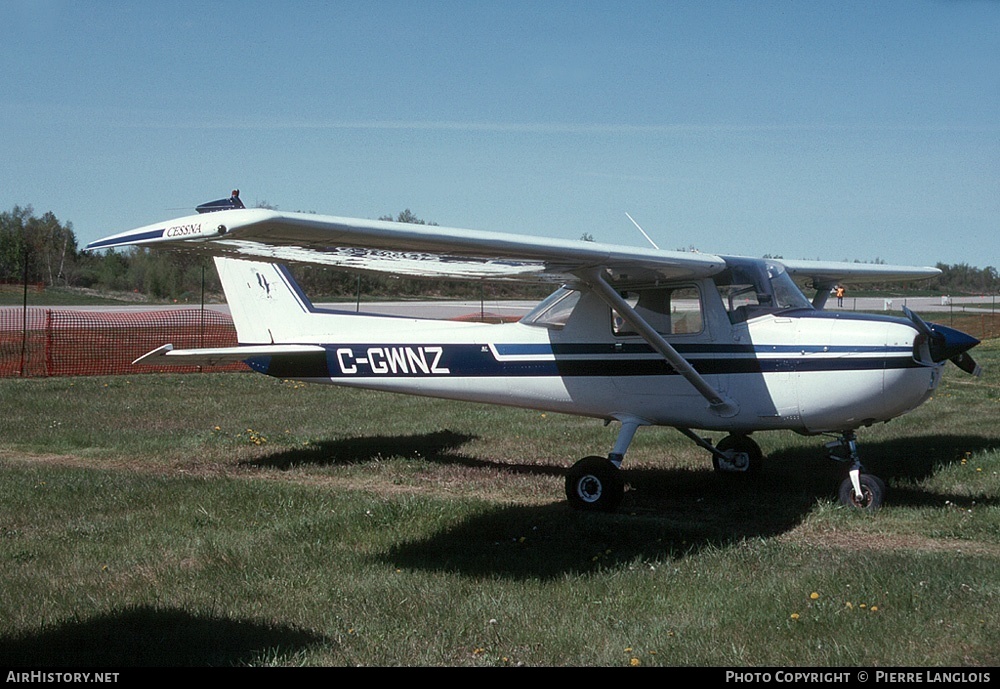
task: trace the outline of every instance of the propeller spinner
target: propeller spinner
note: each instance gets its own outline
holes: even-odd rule
[[[958,330],[949,327],[927,322],[904,305],[903,311],[908,318],[922,335],[926,338],[931,358],[934,363],[939,363],[948,359],[965,372],[978,377],[981,373],[981,368],[967,351],[980,343],[978,339]]]

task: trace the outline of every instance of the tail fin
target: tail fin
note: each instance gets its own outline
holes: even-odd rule
[[[295,342],[298,336],[306,334],[308,318],[313,310],[311,302],[301,290],[286,267],[282,265],[222,257],[215,257],[215,262],[237,332],[239,344],[275,344]]]

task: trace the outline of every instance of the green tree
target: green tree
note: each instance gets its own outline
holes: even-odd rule
[[[12,210],[0,213],[0,280],[17,282],[23,279],[26,259],[29,263],[28,268],[29,276],[32,271],[31,258],[27,253],[29,244],[25,226],[27,219],[33,215],[32,207],[15,206]]]
[[[49,285],[69,285],[75,272],[78,255],[77,241],[70,223],[62,224],[53,213],[47,212],[38,218],[31,205],[23,207],[17,205],[10,211],[0,212],[0,278],[7,280],[23,280],[26,268],[28,282],[43,282]]]
[[[381,221],[386,221],[413,224],[436,226],[438,224],[434,222],[427,222],[413,214],[409,208],[408,208],[401,212],[394,218],[390,215],[385,215],[378,218]]]

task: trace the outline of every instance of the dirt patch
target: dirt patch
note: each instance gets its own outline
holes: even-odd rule
[[[302,486],[341,490],[358,490],[384,496],[417,495],[440,498],[455,497],[470,497],[507,504],[546,504],[560,496],[551,487],[538,485],[544,482],[545,476],[533,476],[512,470],[510,475],[498,476],[496,470],[465,467],[451,467],[436,471],[409,473],[404,477],[390,473],[377,466],[363,472],[347,471],[340,473],[314,472],[304,468],[283,469],[253,466],[240,457],[229,463],[193,461],[188,455],[154,462],[112,457],[91,458],[68,454],[29,454],[0,449],[0,461],[25,466],[44,466],[81,469],[127,471],[165,477],[223,478],[280,481]],[[538,468],[541,474],[549,473],[548,468]]]
[[[779,536],[778,541],[793,543],[803,546],[821,549],[834,549],[854,551],[893,551],[948,552],[964,554],[987,555],[1000,557],[1000,546],[950,538],[933,538],[915,534],[883,533],[871,533],[861,529],[854,530],[834,529],[817,529],[807,526],[801,526]]]

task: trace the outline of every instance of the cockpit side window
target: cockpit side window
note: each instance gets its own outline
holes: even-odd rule
[[[668,335],[697,334],[704,330],[704,317],[700,293],[695,285],[685,286],[659,287],[628,290],[622,294],[625,299],[645,321],[661,334]],[[631,336],[639,334],[616,312],[612,310],[612,328],[615,336]]]

